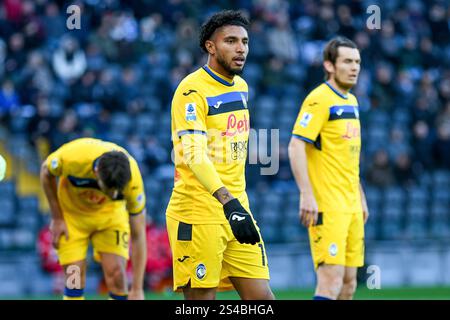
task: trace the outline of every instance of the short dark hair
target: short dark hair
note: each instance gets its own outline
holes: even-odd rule
[[[105,153],[99,158],[97,166],[99,176],[102,181],[108,188],[112,188],[116,189],[123,190],[126,185],[131,179],[131,174],[130,163],[128,157],[125,153],[118,151],[111,151]]]
[[[338,57],[338,48],[341,47],[347,47],[357,49],[357,45],[351,40],[343,36],[338,36],[332,39],[327,43],[323,52],[323,61],[328,61],[332,62],[333,66],[335,64]],[[325,69],[325,78],[328,79],[329,75],[327,71]]]
[[[247,31],[250,24],[249,20],[247,19],[241,11],[227,10],[223,10],[213,15],[201,26],[199,38],[199,44],[203,51],[207,53],[208,52],[205,45],[205,42],[210,39],[214,32],[219,28],[228,25],[233,25],[240,26],[244,27]]]

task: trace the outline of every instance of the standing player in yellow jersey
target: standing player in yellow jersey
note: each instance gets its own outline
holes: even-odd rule
[[[146,258],[145,213],[145,196],[142,178],[136,161],[122,148],[112,143],[90,138],[83,138],[67,143],[48,156],[41,168],[41,182],[49,203],[52,216],[50,228],[54,247],[56,248],[59,260],[66,272],[66,286],[63,299],[84,299],[84,293],[86,273],[86,256],[90,240],[93,244],[95,260],[101,262],[111,300],[144,299],[143,286]],[[126,262],[129,257],[129,241],[130,237],[132,248],[133,280],[129,295],[126,274]],[[75,278],[77,268],[81,272],[79,282]]]
[[[208,63],[183,79],[176,90],[172,103],[172,137],[174,146],[176,167],[174,187],[167,211],[167,225],[173,256],[174,290],[182,290],[186,299],[215,299],[216,290],[236,289],[242,299],[274,299],[269,284],[269,273],[264,245],[258,228],[251,214],[245,188],[245,166],[249,133],[248,86],[238,74],[242,72],[248,51],[248,20],[238,11],[223,11],[213,15],[201,28],[200,46],[208,55]]]
[[[358,102],[349,91],[357,82],[360,69],[360,54],[355,44],[347,38],[337,37],[328,42],[325,48],[323,65],[326,72],[326,81],[313,90],[304,100],[293,130],[293,136],[289,145],[289,153],[292,170],[300,190],[300,219],[309,231],[309,237],[313,260],[317,276],[317,285],[314,300],[336,299],[352,299],[356,286],[357,267],[364,265],[364,226],[369,214],[363,190],[360,183],[359,172],[359,165],[361,142]]]

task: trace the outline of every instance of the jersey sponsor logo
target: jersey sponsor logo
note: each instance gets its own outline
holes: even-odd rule
[[[344,109],[340,108],[337,112],[336,110],[336,114],[339,116],[341,116],[344,111]]]
[[[102,195],[95,191],[91,190],[87,190],[80,193],[80,197],[86,200],[88,203],[96,205],[100,205],[104,203],[106,201],[106,197]]]
[[[234,113],[228,116],[227,124],[227,128],[226,131],[221,134],[223,136],[232,137],[238,134],[241,134],[249,131],[249,123],[245,115],[243,119],[238,121]]]
[[[346,127],[346,131],[342,138],[348,140],[355,138],[359,138],[361,136],[360,132],[360,128],[356,126],[354,126],[352,122],[347,122]]]
[[[174,176],[174,181],[175,183],[180,180],[181,176],[178,170],[175,169]]]
[[[302,118],[299,123],[301,127],[307,127],[309,123],[313,117],[313,115],[309,113],[305,112],[302,117]]]
[[[231,217],[232,222],[233,221],[235,220],[240,221],[245,220],[245,217],[243,216],[241,216],[237,214],[233,214]]]
[[[307,105],[310,106],[314,106],[319,104],[317,102],[313,102]]]
[[[183,93],[184,96],[188,96],[189,94],[197,92],[196,90],[190,89],[188,91]]]
[[[216,109],[218,109],[223,102],[224,101],[218,101],[212,106]]]
[[[337,255],[338,251],[338,247],[335,243],[331,243],[329,247],[329,254],[333,257],[335,257]]]
[[[199,280],[203,280],[205,278],[206,274],[206,266],[202,263],[200,263],[196,268],[196,275]]]
[[[140,204],[143,202],[144,198],[144,194],[142,193],[138,195],[136,200],[138,200],[136,201]]]
[[[231,159],[234,160],[245,160],[247,156],[248,145],[248,141],[240,141],[236,142],[232,142],[230,143],[231,151]]]
[[[186,121],[196,121],[196,104],[192,102],[193,103],[188,103],[185,105],[186,115]]]

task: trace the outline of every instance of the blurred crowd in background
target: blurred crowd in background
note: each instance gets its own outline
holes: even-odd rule
[[[171,158],[170,106],[173,92],[183,77],[207,62],[198,45],[199,27],[211,14],[224,8],[244,10],[251,20],[249,53],[243,75],[249,85],[251,126],[257,129],[280,129],[280,169],[276,175],[260,176],[260,165],[249,165],[247,169],[247,186],[252,210],[259,222],[266,242],[307,241],[306,232],[298,222],[298,191],[290,171],[287,150],[292,128],[302,101],[308,92],[323,81],[322,50],[325,42],[335,35],[343,35],[355,41],[361,51],[362,67],[358,84],[353,90],[359,101],[362,126],[361,174],[372,214],[366,229],[368,239],[425,238],[443,239],[450,236],[450,9],[448,1],[302,0],[231,0],[211,1],[195,0],[141,1],[95,0],[74,1],[28,0],[4,0],[0,5],[0,125],[3,148],[13,156],[28,159],[25,170],[37,175],[40,163],[52,150],[77,137],[90,136],[112,141],[124,146],[139,162],[145,180],[149,217],[158,225],[164,226],[164,212],[173,186],[173,164]],[[66,25],[68,6],[75,4],[81,9],[81,29],[69,30]],[[373,4],[380,6],[381,20],[380,29],[369,30],[365,24],[370,15],[366,10]],[[10,207],[14,209],[23,205],[23,201],[14,196]],[[13,218],[3,229],[15,227]],[[12,172],[9,184],[16,183]],[[2,207],[8,206],[2,199]]]

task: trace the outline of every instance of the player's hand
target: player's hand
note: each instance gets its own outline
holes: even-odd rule
[[[369,215],[369,211],[367,205],[368,204],[363,204],[363,215],[364,223],[365,225],[368,219],[370,214]]]
[[[129,292],[128,296],[128,300],[143,300],[145,299],[144,290],[142,289],[134,289],[132,288]]]
[[[234,198],[228,202],[223,205],[225,215],[228,220],[231,227],[233,233],[237,240],[241,243],[247,243],[253,245],[260,241],[260,236],[258,232],[251,216],[242,206],[238,200],[239,199]]]
[[[301,222],[304,226],[308,228],[312,225],[316,225],[318,217],[318,206],[313,193],[309,192],[305,192],[300,194],[300,210],[299,214]]]
[[[52,237],[52,244],[55,249],[59,249],[59,245],[60,237],[64,235],[67,241],[69,237],[69,235],[66,223],[65,223],[64,219],[52,219],[50,223],[50,229]]]

